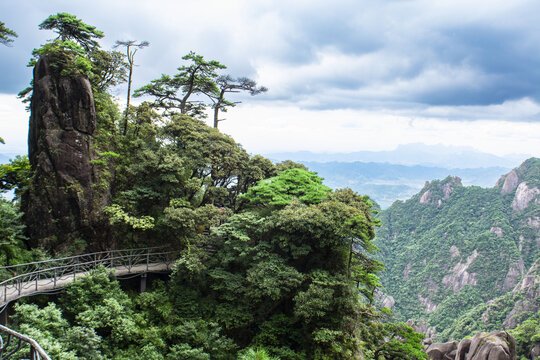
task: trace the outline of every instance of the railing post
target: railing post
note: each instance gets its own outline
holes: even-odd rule
[[[40,264],[38,263],[36,274],[35,286],[35,290],[38,291],[38,283],[40,272]]]
[[[57,278],[57,270],[55,266],[54,271],[53,285],[55,289],[56,288]]]
[[[147,255],[147,259],[146,263],[147,267],[147,272],[149,269],[150,256],[150,252],[149,252],[150,250],[148,250]]]

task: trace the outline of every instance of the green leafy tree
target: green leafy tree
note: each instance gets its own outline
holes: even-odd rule
[[[2,44],[8,46],[15,40],[13,38],[18,36],[16,32],[7,27],[6,27],[4,22],[0,21],[0,44]]]
[[[216,81],[217,87],[217,92],[208,94],[213,102],[214,115],[213,118],[213,127],[218,128],[219,122],[225,119],[219,119],[219,111],[226,112],[228,107],[233,107],[240,102],[232,102],[226,99],[225,96],[230,93],[237,93],[241,91],[246,91],[253,96],[267,91],[267,87],[257,87],[256,81],[244,77],[235,79],[228,75],[224,76],[219,76]]]
[[[134,96],[137,97],[147,95],[155,98],[154,102],[154,106],[164,110],[168,113],[175,113],[178,109],[181,113],[203,118],[207,115],[203,112],[206,106],[201,100],[191,100],[193,96],[208,94],[215,94],[217,91],[216,81],[217,75],[216,71],[227,67],[214,60],[206,61],[204,57],[193,52],[190,53],[181,58],[189,63],[178,68],[178,73],[173,76],[165,75],[158,79],[152,80],[150,84],[146,85],[135,91]]]
[[[383,327],[383,336],[379,338],[382,343],[376,349],[374,353],[374,359],[392,359],[415,360],[421,360],[429,358],[423,350],[422,339],[423,341],[425,335],[415,332],[413,328],[408,326],[403,323],[386,323]]]
[[[514,338],[516,342],[516,353],[519,359],[528,359],[531,351],[534,346],[540,344],[540,309],[535,314],[528,319],[523,322],[516,328],[509,331]]]
[[[44,57],[48,58],[53,73],[57,76],[66,76],[81,75],[90,78],[97,87],[105,87],[115,80],[121,78],[121,68],[118,64],[118,57],[108,53],[110,65],[104,65],[103,60],[108,56],[100,52],[98,43],[95,39],[103,38],[104,34],[93,26],[86,24],[75,16],[67,13],[59,13],[50,16],[39,25],[39,29],[52,30],[58,34],[57,38],[32,51],[32,57],[27,66],[31,67],[35,66],[39,58]],[[27,104],[31,99],[34,84],[30,83],[28,87],[19,92],[18,97]],[[96,72],[92,73],[94,65],[89,54],[94,51],[95,68]],[[112,70],[112,78],[107,74]]]
[[[2,265],[10,265],[29,259],[28,252],[25,248],[25,242],[27,238],[24,234],[24,230],[25,226],[22,220],[22,213],[19,211],[18,206],[4,199],[0,199],[0,257]]]
[[[122,53],[115,51],[107,51],[96,49],[89,53],[89,60],[92,65],[92,71],[90,76],[90,80],[95,91],[104,92],[110,87],[115,86],[126,81],[126,74],[128,70],[128,65],[125,61],[125,57]]]
[[[69,327],[68,321],[63,317],[61,309],[57,307],[54,303],[49,303],[47,306],[41,309],[36,304],[16,304],[14,308],[15,312],[13,318],[17,325],[18,331],[32,338],[39,343],[48,355],[56,359],[65,360],[73,360],[77,359],[74,351],[70,351],[66,345],[62,340]]]
[[[104,34],[93,26],[86,24],[75,16],[68,13],[58,13],[55,15],[51,15],[39,25],[39,29],[52,30],[58,34],[57,38],[63,42],[70,41],[74,41],[80,45],[86,52],[99,47],[98,43],[95,39],[103,38]]]
[[[115,48],[122,46],[126,48],[126,57],[128,61],[128,67],[129,71],[128,76],[128,82],[127,97],[126,108],[124,116],[123,134],[125,137],[127,130],[127,124],[128,114],[130,106],[131,91],[133,68],[135,66],[134,57],[137,51],[141,49],[150,45],[151,44],[147,41],[138,42],[133,40],[127,41],[116,41]]]
[[[296,168],[283,171],[278,175],[274,177],[260,181],[258,185],[251,187],[245,195],[241,195],[241,198],[247,200],[253,205],[274,206],[282,207],[289,204],[295,198],[304,203],[309,204],[317,203],[323,200],[330,191],[330,189],[322,184],[322,179],[318,177],[315,173]]]
[[[11,159],[9,163],[0,165],[0,192],[15,190],[15,199],[19,199],[27,186],[28,186],[31,174],[31,170],[28,156],[22,156],[18,155],[13,159]]]

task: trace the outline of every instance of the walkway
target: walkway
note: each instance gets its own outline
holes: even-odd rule
[[[17,265],[0,267],[0,277],[5,279],[0,284],[0,308],[21,297],[50,292],[63,287],[78,277],[88,274],[89,271],[101,266],[115,271],[115,275],[119,277],[132,274],[141,274],[149,272],[159,272],[170,271],[177,252],[170,251],[162,247],[136,249],[115,250],[100,252]]]

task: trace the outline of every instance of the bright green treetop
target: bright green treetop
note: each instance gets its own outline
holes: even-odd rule
[[[296,197],[300,202],[307,204],[312,204],[321,202],[331,190],[322,183],[322,179],[313,172],[297,168],[293,168],[284,171],[274,177],[260,181],[258,185],[251,188],[242,198],[248,200],[253,204],[259,204],[275,206],[284,206],[289,204]]]
[[[67,13],[57,13],[59,14],[49,16],[48,18],[39,25],[39,29],[52,30],[58,34],[57,39],[64,41],[72,40],[78,43],[87,51],[99,47],[99,45],[94,38],[103,38],[104,34],[93,26],[86,24],[75,16]]]

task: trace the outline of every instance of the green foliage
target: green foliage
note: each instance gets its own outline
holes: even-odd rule
[[[312,204],[321,202],[331,189],[322,184],[322,179],[312,172],[297,168],[292,168],[281,172],[275,177],[269,179],[261,180],[258,185],[251,187],[245,195],[240,196],[241,199],[247,200],[254,205],[273,206],[282,207],[291,203],[294,198],[298,199],[301,203]]]
[[[88,54],[92,69],[91,73],[89,75],[89,79],[96,92],[103,92],[112,87],[127,81],[127,77],[128,65],[125,59],[125,55],[116,51],[106,51],[98,49],[94,49]]]
[[[5,265],[11,265],[32,260],[32,252],[26,249],[25,242],[27,239],[24,233],[25,226],[22,220],[23,213],[22,215],[18,206],[4,199],[0,199],[0,264]]]
[[[239,355],[238,360],[279,360],[279,358],[270,356],[265,349],[255,348],[250,347],[243,351],[242,352],[240,356]]]
[[[374,358],[379,359],[381,355],[385,359],[421,360],[429,358],[423,350],[422,342],[424,335],[417,333],[410,327],[402,323],[387,323],[383,325],[384,341],[375,351]]]
[[[51,30],[57,33],[58,35],[57,39],[59,39],[63,42],[68,41],[73,41],[77,43],[86,51],[99,47],[96,38],[103,38],[104,34],[93,26],[86,24],[75,16],[68,13],[58,13],[55,15],[51,15],[39,25],[39,29]]]
[[[6,27],[4,22],[0,21],[0,44],[6,45],[9,46],[9,44],[13,42],[15,40],[13,38],[18,36],[15,31],[11,30],[10,28]]]
[[[290,160],[286,160],[276,164],[276,169],[278,173],[291,169],[300,169],[308,171],[308,168],[304,165]]]
[[[535,315],[521,323],[518,327],[508,332],[515,338],[516,344],[516,352],[518,357],[527,358],[529,357],[531,349],[536,345],[540,344],[540,310],[538,310]]]
[[[63,41],[58,39],[48,43],[37,49],[34,49],[32,53],[33,57],[27,66],[34,66],[39,58],[47,56],[50,60],[51,69],[59,76],[72,76],[77,75],[90,76],[92,72],[92,64],[86,56],[86,51],[76,43],[70,40]]]
[[[90,329],[73,328],[69,329],[69,323],[63,318],[61,310],[54,303],[50,303],[42,309],[33,304],[16,304],[14,308],[15,312],[13,319],[18,325],[18,331],[30,337],[38,342],[51,358],[63,360],[73,360],[77,359],[78,351],[83,347],[89,350],[90,359],[102,359],[95,345],[101,341]],[[81,344],[69,343],[74,337],[84,342]]]
[[[0,165],[0,192],[11,190],[15,190],[15,199],[19,199],[29,183],[31,174],[31,170],[28,156],[22,156],[18,155],[13,159],[11,159],[9,163]]]
[[[124,211],[120,205],[114,204],[105,208],[104,207],[104,212],[109,218],[110,223],[114,224],[118,223],[127,225],[133,229],[142,230],[152,229],[154,226],[154,219],[149,216],[143,216],[139,218],[131,216]]]
[[[191,251],[184,254],[176,264],[174,275],[174,290],[182,310],[180,316],[201,316],[205,319],[215,321],[226,329],[238,343],[268,350],[272,355],[292,359],[313,358],[350,358],[359,346],[354,325],[361,298],[358,283],[365,284],[359,270],[363,268],[365,277],[378,267],[369,268],[364,260],[369,259],[365,256],[376,249],[370,242],[374,234],[368,204],[364,198],[348,190],[331,194],[315,204],[303,204],[296,201],[266,216],[253,212],[244,212],[231,216],[226,223],[215,229],[213,239],[203,239],[191,245]],[[210,256],[205,250],[211,245],[216,253]],[[351,251],[351,240],[357,248],[357,252]],[[349,276],[350,266],[356,270]]]
[[[146,95],[154,97],[153,106],[164,110],[169,114],[179,113],[201,118],[206,118],[205,109],[206,105],[199,101],[191,101],[190,97],[205,94],[213,94],[218,92],[216,81],[217,76],[216,70],[225,68],[227,67],[214,60],[206,61],[204,57],[193,52],[182,57],[183,60],[188,61],[188,65],[183,65],[178,68],[178,73],[173,76],[165,75],[158,79],[152,80],[150,84],[146,85],[141,88],[136,90],[134,94],[135,97]]]

